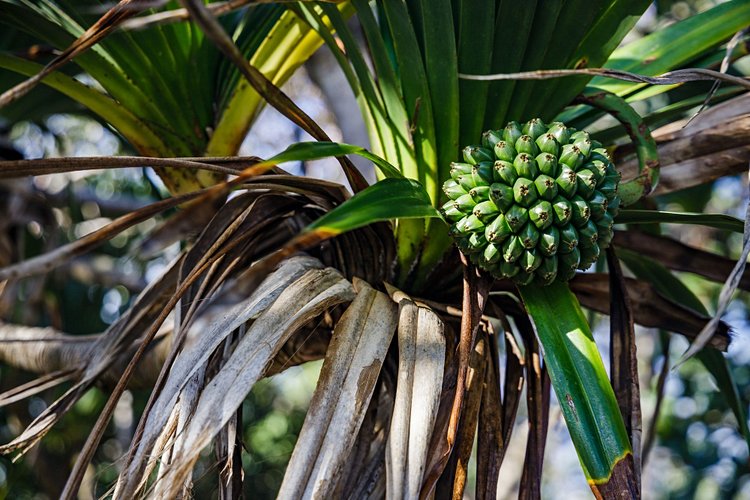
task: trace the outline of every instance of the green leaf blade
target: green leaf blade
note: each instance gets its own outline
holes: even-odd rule
[[[716,6],[702,13],[689,17],[684,20],[662,29],[614,51],[606,65],[607,68],[622,70],[651,76],[664,73],[688,62],[720,44],[745,27],[750,23],[750,2],[743,0],[733,0]],[[591,85],[622,95],[644,85],[620,82],[598,77],[591,80]]]
[[[416,181],[404,178],[390,178],[381,181],[365,189],[337,207],[307,227],[306,231],[315,231],[327,234],[338,234],[365,226],[372,223],[396,219],[416,219],[439,217],[437,210],[433,207],[429,197],[423,187]]]
[[[532,285],[519,287],[524,304],[533,320],[544,351],[544,359],[570,433],[587,479],[592,489],[603,490],[609,482],[632,485],[634,481],[632,467],[618,465],[632,458],[632,451],[615,396],[599,352],[579,304],[566,283],[556,282],[549,286],[543,287]],[[614,470],[619,477],[613,476]]]
[[[646,210],[628,209],[626,210],[621,210],[615,219],[615,223],[638,224],[647,224],[670,223],[682,224],[703,225],[718,229],[736,232],[742,234],[744,229],[744,225],[742,221],[734,217],[723,214],[713,214]]]

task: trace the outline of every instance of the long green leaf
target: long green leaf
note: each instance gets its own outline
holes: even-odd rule
[[[750,22],[750,3],[745,0],[733,0],[716,6],[702,13],[692,16],[672,25],[654,32],[615,51],[607,62],[606,67],[652,76],[664,73],[682,65],[729,39],[732,35],[746,27]],[[596,78],[591,81],[591,85],[622,95],[644,85]]]
[[[85,31],[67,12],[52,4],[47,5],[46,9],[35,8],[27,1],[22,5],[6,0],[0,0],[0,22],[19,30],[26,32],[37,39],[53,46],[58,49],[64,49]],[[145,95],[138,86],[134,84],[113,59],[100,45],[95,45],[92,49],[75,57],[75,63],[100,83],[106,91],[137,116],[153,123],[164,123],[165,117],[152,100]]]
[[[539,8],[538,0],[530,0],[524,3],[523,8],[519,9],[516,1],[501,1],[496,14],[495,37],[491,69],[492,73],[516,72],[521,69],[525,52],[528,44],[533,35],[531,31],[534,17],[537,11],[540,16],[544,15],[543,9]],[[516,82],[512,81],[499,81],[490,83],[484,122],[484,129],[499,128],[504,127],[508,119],[521,119],[521,117],[508,116],[507,112],[510,105],[510,101]]]
[[[493,0],[473,0],[459,2],[460,6],[459,17],[456,21],[459,27],[458,36],[458,68],[461,73],[474,74],[487,74],[491,72],[491,66],[495,34],[495,8],[497,3]],[[460,117],[459,144],[467,145],[477,141],[483,131],[484,119],[489,83],[462,79],[459,81],[460,99]]]
[[[437,169],[437,147],[433,109],[427,75],[420,51],[418,41],[405,4],[400,2],[384,2],[384,9],[389,27],[392,33],[399,74],[402,86],[404,103],[413,137],[413,143],[418,166],[416,179],[420,181],[436,204],[440,193]]]
[[[426,75],[433,109],[436,158],[435,170],[438,186],[442,186],[449,170],[443,166],[455,160],[459,152],[459,120],[456,119],[459,114],[459,97],[457,52],[450,0],[421,0],[421,7],[424,47],[423,53]],[[433,196],[434,203],[438,203],[437,196]]]
[[[353,0],[368,46],[374,69],[377,76],[377,88],[381,95],[386,116],[370,125],[370,136],[375,130],[384,135],[389,135],[391,140],[386,140],[383,153],[391,162],[396,162],[404,175],[415,179],[419,177],[419,171],[411,138],[409,117],[405,108],[401,86],[391,61],[382,33],[368,2],[364,0]],[[370,75],[358,44],[346,25],[336,28],[345,44],[347,52],[363,86],[368,79],[374,84],[375,80]],[[331,7],[324,5],[324,9]]]
[[[616,223],[636,224],[645,224],[668,223],[702,225],[724,230],[743,233],[744,227],[743,222],[736,218],[728,215],[720,214],[712,214],[643,210],[630,209],[620,211],[615,220]]]
[[[306,231],[315,231],[326,234],[333,235],[362,227],[375,222],[397,219],[422,218],[440,217],[437,211],[433,206],[430,199],[423,187],[416,181],[404,178],[390,178],[381,181],[363,190],[322,217],[306,228]]]
[[[576,22],[580,31],[568,34],[579,42],[567,58],[545,61],[545,68],[553,68],[600,67],[635,24],[651,2],[650,0],[607,0],[603,1],[577,0],[566,4],[566,14],[574,16],[569,27],[575,30]],[[538,98],[530,103],[531,107],[526,113],[534,113],[546,119],[550,118],[555,114],[583,89],[588,78],[576,78],[563,81],[559,79],[550,81],[548,85],[540,83],[536,91]],[[595,11],[601,9],[590,22],[586,22],[590,11]],[[564,38],[555,40],[556,44],[570,45],[569,41]]]
[[[322,45],[323,41],[309,25],[290,11],[284,13],[268,34],[264,41],[250,58],[250,64],[276,86],[282,85],[288,77]],[[246,79],[240,79],[227,102],[226,107],[221,114],[215,127],[215,131],[207,147],[207,155],[220,155],[233,154],[239,147],[256,115],[265,103],[264,99],[253,85],[247,85]]]
[[[459,149],[459,90],[457,53],[454,24],[450,1],[420,0],[421,5],[420,9],[425,67],[433,107],[436,148],[436,164],[428,175],[437,177],[438,187],[448,178],[447,165],[458,157]],[[428,224],[426,238],[423,245],[417,270],[417,287],[426,273],[433,269],[451,243],[450,238],[442,221],[433,218]],[[443,193],[439,192],[433,196],[433,201],[437,206]]]
[[[541,69],[547,52],[554,49],[551,43],[564,2],[563,0],[546,0],[538,6],[534,18],[531,33],[534,38],[527,48],[521,69],[523,71]],[[508,111],[508,116],[514,119],[524,120],[529,118],[526,113],[530,99],[535,102],[539,100],[539,96],[534,95],[535,82],[518,82],[513,90]],[[498,128],[504,124],[497,124]]]
[[[409,165],[416,165],[413,156],[413,151],[409,148],[405,126],[399,127],[392,119],[391,111],[387,107],[386,101],[392,105],[399,106],[400,98],[394,99],[387,91],[390,87],[381,80],[377,86],[357,42],[345,19],[333,6],[325,4],[320,7],[327,15],[336,31],[338,38],[344,46],[344,51],[338,46],[337,41],[332,35],[321,34],[340,64],[354,91],[368,130],[371,146],[376,153],[399,165],[400,171],[405,172]]]
[[[570,434],[579,456],[586,478],[594,491],[604,493],[616,484],[620,492],[636,491],[633,472],[632,453],[623,420],[610,382],[588,324],[577,300],[565,283],[556,282],[544,287],[533,285],[519,287],[523,301],[536,326],[537,334],[543,347],[545,362]]]
[[[59,72],[54,72],[41,81],[46,85],[73,99],[86,107],[117,129],[127,140],[143,154],[154,156],[170,156],[168,147],[162,142],[158,134],[151,130],[148,124],[134,115],[126,108],[109,97],[83,84],[71,77]],[[0,53],[0,68],[12,71],[27,76],[31,76],[38,73],[44,66],[6,54]]]

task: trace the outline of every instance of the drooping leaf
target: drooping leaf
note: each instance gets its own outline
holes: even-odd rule
[[[374,222],[396,219],[411,218],[424,218],[439,217],[437,210],[433,207],[429,198],[419,183],[410,179],[385,179],[362,191],[322,217],[309,226],[306,231],[333,235],[361,227]]]
[[[603,497],[625,491],[636,497],[638,491],[631,448],[620,411],[601,358],[588,325],[577,301],[570,291],[566,283],[555,282],[551,285],[542,287],[533,285],[518,287],[525,305],[534,322],[538,336],[543,348],[545,362],[571,437],[578,453],[586,477],[592,490]]]
[[[631,301],[635,322],[640,325],[648,327],[666,329],[683,335],[689,339],[695,338],[711,317],[692,308],[684,303],[679,303],[660,294],[651,283],[644,280],[637,280],[633,278],[625,278],[628,295]],[[570,282],[571,289],[579,299],[583,307],[605,314],[610,314],[610,302],[608,280],[608,275],[596,273],[582,273]],[[728,348],[730,342],[729,328],[726,323],[720,323],[720,333],[712,338],[712,347],[724,351]],[[626,256],[630,251],[621,248],[617,255]]]
[[[656,187],[659,179],[659,157],[656,144],[648,127],[641,116],[622,98],[613,93],[592,87],[588,87],[576,98],[576,102],[583,103],[602,110],[609,114],[623,125],[634,146],[638,160],[638,174],[635,178],[622,183],[617,187],[622,206],[630,205],[647,195]]]
[[[665,266],[673,270],[695,273],[717,282],[726,281],[736,263],[731,259],[687,245],[669,237],[650,234],[646,232],[629,230],[631,231],[615,231],[614,244],[658,261]],[[750,271],[745,270],[738,286],[743,290],[750,291]]]
[[[687,18],[663,29],[658,30],[613,52],[606,65],[607,68],[622,70],[649,75],[656,75],[669,71],[686,63],[732,37],[737,32],[746,27],[750,18],[750,4],[743,0],[732,0],[718,5],[704,12]],[[602,79],[593,79],[591,85],[622,95],[642,86]]]

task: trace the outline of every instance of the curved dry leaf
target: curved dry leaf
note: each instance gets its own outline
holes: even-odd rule
[[[718,330],[721,322],[721,316],[725,313],[742,278],[747,264],[747,260],[750,255],[750,201],[746,205],[741,254],[732,271],[723,284],[719,297],[716,312],[710,320],[703,328],[677,363],[679,365],[696,354],[709,344]]]
[[[698,274],[714,281],[721,282],[726,281],[737,261],[689,246],[671,238],[661,235],[656,235],[633,230],[627,231],[615,231],[613,243],[619,247],[628,249],[658,261],[670,269]],[[745,270],[739,283],[739,288],[750,291],[750,272]]]
[[[355,280],[355,286],[359,289],[356,297],[337,324],[303,427],[288,466],[278,497],[283,498],[329,498],[337,484],[354,442],[368,406],[385,357],[398,321],[396,305],[388,296],[371,288],[360,280]]]
[[[583,76],[597,76],[637,83],[645,83],[653,85],[671,85],[697,81],[721,81],[737,85],[746,88],[750,88],[750,80],[745,78],[727,74],[704,68],[679,69],[655,76],[648,76],[610,68],[584,68],[580,69],[561,69],[526,71],[522,72],[481,75],[458,73],[459,79],[483,81],[518,80],[544,80],[564,77]]]
[[[65,157],[0,161],[0,179],[4,179],[60,173],[103,169],[120,168],[166,167],[179,169],[204,170],[228,175],[235,174],[247,167],[261,161],[258,157],[232,157],[231,160],[206,158],[167,158],[132,156],[98,156],[96,157]]]
[[[49,373],[31,381],[13,388],[0,394],[0,408],[22,400],[65,382],[75,379],[77,375],[76,370],[62,370]]]
[[[694,311],[661,296],[649,283],[626,277],[625,282],[633,310],[634,319],[637,324],[648,327],[661,328],[681,334],[690,339],[694,339],[710,319]],[[605,314],[610,314],[608,276],[604,274],[580,274],[570,282],[571,289],[576,295],[584,307]],[[724,352],[730,343],[729,328],[726,323],[720,322],[717,333],[711,340],[709,345]]]
[[[162,312],[165,304],[173,292],[176,281],[178,259],[157,279],[148,286],[138,297],[132,307],[121,316],[101,335],[91,345],[86,365],[82,367],[80,379],[64,394],[49,406],[17,437],[7,444],[0,446],[0,453],[6,454],[19,449],[22,455],[36,444],[49,430],[55,423],[59,421],[97,380],[111,368],[121,354],[134,343]]]
[[[174,498],[189,478],[194,465],[200,456],[200,452],[234,415],[237,409],[286,341],[298,328],[331,307],[353,299],[353,291],[350,283],[342,278],[336,270],[328,269],[308,271],[283,291],[272,305],[261,314],[239,341],[230,358],[203,388],[183,432],[176,436],[171,463],[167,467],[161,481],[165,486],[164,493],[167,498]],[[118,498],[132,498],[135,479],[123,473],[124,483],[118,494]]]
[[[143,426],[144,432],[139,441],[134,444],[116,488],[131,495],[135,485],[130,483],[140,483],[148,456],[165,429],[184,387],[193,377],[196,371],[205,365],[213,352],[231,333],[248,321],[255,319],[273,303],[289,285],[311,269],[319,269],[323,266],[316,260],[308,257],[296,257],[287,260],[278,270],[268,276],[251,296],[243,299],[233,296],[231,284],[221,296],[214,297],[215,305],[209,305],[192,325],[187,333],[186,340],[169,371],[168,376],[148,413],[142,417],[145,421]],[[229,296],[238,300],[222,303]]]
[[[396,394],[386,452],[386,497],[396,500],[413,498],[419,494],[428,458],[428,448],[435,424],[440,399],[445,359],[445,327],[438,315],[427,307],[419,306],[400,292],[391,295],[400,304],[398,333],[399,355]]]
[[[89,362],[91,345],[99,337],[95,335],[82,335],[70,336],[50,327],[41,328],[10,324],[0,321],[0,362],[19,369],[39,374],[45,374],[60,370],[82,371]]]

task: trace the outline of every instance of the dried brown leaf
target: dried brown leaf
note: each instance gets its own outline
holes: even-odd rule
[[[610,378],[632,447],[635,482],[639,495],[641,487],[641,445],[642,423],[636,342],[633,317],[629,299],[619,261],[616,256],[614,248],[610,247],[607,251],[607,258],[610,280]]]
[[[480,276],[477,269],[462,255],[464,271],[464,292],[463,297],[461,327],[459,341],[455,393],[451,409],[442,455],[437,463],[427,473],[419,498],[426,498],[430,496],[449,461],[451,453],[455,445],[459,422],[463,411],[465,395],[468,388],[466,383],[470,364],[470,360],[476,340],[476,335],[485,306],[491,285],[490,279],[484,275]]]
[[[626,231],[616,231],[613,243],[619,247],[626,248],[645,256],[655,259],[670,269],[698,274],[714,281],[721,282],[725,281],[732,271],[736,262],[730,259],[686,245],[667,236],[651,234],[633,230]],[[750,291],[750,271],[745,270],[739,282],[739,288]]]
[[[525,365],[528,382],[526,392],[528,419],[528,438],[524,466],[519,489],[519,499],[530,500],[536,500],[541,498],[542,472],[548,426],[550,401],[550,381],[546,369],[542,365],[542,361],[539,344],[529,317],[525,315],[516,315],[514,318],[525,347]]]
[[[637,324],[648,327],[661,328],[681,334],[690,339],[694,339],[710,319],[684,306],[663,297],[647,282],[626,277],[625,282],[633,310],[634,319]],[[571,289],[576,295],[584,307],[605,314],[610,312],[608,276],[604,274],[580,274],[570,282]],[[709,345],[724,352],[730,343],[729,328],[725,323],[720,322],[718,332],[711,340]]]

